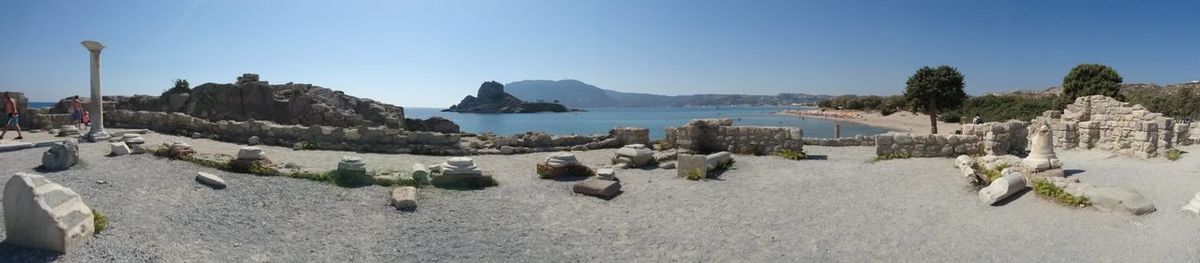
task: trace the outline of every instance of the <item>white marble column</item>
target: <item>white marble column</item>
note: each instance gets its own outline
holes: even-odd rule
[[[88,40],[81,43],[90,53],[90,61],[91,99],[88,111],[89,110],[91,122],[91,128],[84,137],[86,140],[94,142],[108,140],[109,134],[104,130],[103,103],[101,92],[100,75],[100,57],[101,51],[107,46],[95,41]]]

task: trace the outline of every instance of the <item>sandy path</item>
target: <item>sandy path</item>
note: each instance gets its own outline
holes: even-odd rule
[[[951,159],[931,158],[871,162],[871,147],[805,147],[818,160],[788,161],[773,157],[736,156],[735,168],[716,180],[697,182],[674,178],[675,170],[620,170],[617,175],[624,184],[624,194],[610,201],[570,194],[571,183],[536,179],[533,164],[550,153],[507,156],[481,156],[476,159],[483,169],[494,172],[502,186],[476,191],[421,189],[418,212],[404,213],[387,207],[385,187],[347,189],[304,180],[218,172],[232,187],[216,192],[193,182],[195,170],[212,170],[147,156],[101,157],[107,150],[104,144],[83,144],[85,165],[46,176],[82,194],[88,203],[110,215],[111,229],[99,238],[88,242],[79,253],[59,257],[0,244],[0,263],[54,260],[66,262],[138,261],[314,261],[321,262],[468,261],[537,262],[554,261],[834,261],[1141,262],[1200,262],[1200,220],[1178,210],[1200,187],[1200,157],[1190,154],[1178,162],[1136,160],[1095,151],[1060,151],[1058,156],[1086,182],[1133,187],[1156,204],[1160,211],[1139,217],[1086,209],[1064,208],[1029,193],[999,208],[983,205],[958,176]],[[318,168],[331,168],[344,152],[304,151],[265,147],[273,159]],[[31,172],[44,149],[0,153],[0,184],[15,172]],[[435,162],[442,157],[402,155],[356,154],[365,157],[372,167],[406,167],[414,162]],[[236,145],[197,139],[191,143],[200,151],[235,151]],[[587,164],[604,163],[612,149],[576,153]],[[165,139],[189,140],[172,136],[147,135],[152,144]]]
[[[880,112],[872,112],[862,113],[854,118],[846,118],[826,116],[802,115],[789,112],[781,112],[776,114],[788,115],[800,117],[826,119],[840,121],[845,121],[857,123],[870,126],[885,128],[898,132],[904,132],[918,134],[929,134],[931,129],[928,115],[901,111],[884,117]],[[959,124],[955,123],[949,123],[938,121],[939,134],[950,134],[960,129]]]

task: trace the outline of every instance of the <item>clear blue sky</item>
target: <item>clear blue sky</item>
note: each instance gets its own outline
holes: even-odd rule
[[[899,94],[907,76],[923,65],[953,64],[965,74],[969,94],[1022,89],[1042,89],[1056,85],[1073,65],[1088,62],[1110,64],[1130,82],[1176,83],[1200,79],[1200,1],[722,1],[352,1],[42,1],[8,0],[0,4],[0,90],[23,91],[36,101],[53,101],[73,94],[88,95],[87,54],[80,41],[93,38],[109,45],[103,55],[103,78],[106,94],[157,94],[169,87],[172,79],[183,78],[195,85],[207,82],[232,83],[240,73],[253,72],[274,83],[310,83],[403,106],[445,107],[474,92],[482,81],[495,80],[505,83],[527,79],[576,79],[612,90],[665,94],[722,93],[767,94],[794,92],[822,94]]]

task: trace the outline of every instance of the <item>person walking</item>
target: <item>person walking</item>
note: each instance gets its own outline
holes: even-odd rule
[[[982,124],[982,120],[980,116],[977,115],[973,118],[972,123],[975,124]]]
[[[7,118],[3,126],[3,132],[0,132],[0,140],[5,136],[11,127],[16,130],[17,134],[16,140],[23,139],[19,123],[19,115],[17,108],[16,100],[12,98],[9,92],[4,92],[3,95],[4,111]]]
[[[85,111],[83,107],[82,102],[78,95],[72,97],[70,109],[71,113],[71,118],[75,123],[76,128],[82,131],[84,124],[84,113]]]

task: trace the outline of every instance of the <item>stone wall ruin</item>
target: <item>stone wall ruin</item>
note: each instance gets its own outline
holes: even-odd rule
[[[705,153],[724,151],[740,154],[767,155],[786,149],[798,152],[803,152],[803,130],[795,127],[741,126],[733,126],[731,119],[726,118],[722,119],[699,119],[693,120],[683,126],[667,128],[665,141],[668,147],[694,152]]]

